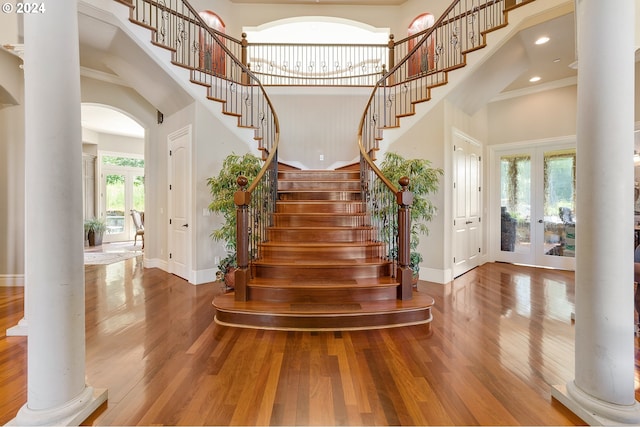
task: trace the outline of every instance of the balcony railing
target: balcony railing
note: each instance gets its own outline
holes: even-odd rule
[[[251,69],[261,80],[264,85],[293,86],[373,86],[379,79],[386,68],[388,45],[342,44],[276,44],[248,43],[247,47],[248,51],[247,60]]]

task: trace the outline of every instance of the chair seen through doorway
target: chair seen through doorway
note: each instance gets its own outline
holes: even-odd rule
[[[142,245],[142,249],[144,249],[144,213],[133,209],[131,211],[131,216],[135,227],[134,246],[135,246],[137,242],[137,237],[141,235]]]

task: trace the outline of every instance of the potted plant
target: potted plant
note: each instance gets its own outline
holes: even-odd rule
[[[221,214],[223,218],[223,224],[211,233],[211,238],[216,241],[224,242],[228,254],[219,264],[220,273],[219,280],[225,281],[228,287],[234,287],[229,282],[233,276],[232,272],[237,268],[236,255],[236,207],[234,203],[234,195],[238,188],[237,179],[240,175],[247,177],[250,183],[257,176],[262,166],[262,161],[257,157],[249,153],[242,155],[231,154],[224,159],[221,169],[217,176],[208,178],[207,183],[212,199],[208,209],[212,212]]]
[[[234,274],[237,267],[237,260],[235,252],[230,252],[227,256],[221,259],[218,266],[219,271],[216,274],[216,281],[225,283],[228,288],[234,288],[235,282],[235,276]]]
[[[102,245],[103,235],[107,228],[106,223],[104,219],[96,218],[93,218],[85,220],[84,225],[85,232],[88,238],[89,246],[97,246]]]
[[[406,159],[402,156],[393,152],[387,152],[379,166],[382,173],[393,183],[397,184],[400,178],[406,176],[410,179],[409,190],[413,192],[414,198],[411,207],[411,217],[410,266],[413,272],[414,283],[418,283],[419,265],[423,260],[422,255],[416,251],[419,241],[420,234],[428,234],[428,228],[426,223],[430,221],[437,209],[428,196],[437,192],[439,187],[439,181],[443,174],[443,170],[439,168],[433,168],[430,161],[426,159]],[[393,259],[397,259],[397,253],[391,254]],[[397,231],[392,234],[397,235]]]

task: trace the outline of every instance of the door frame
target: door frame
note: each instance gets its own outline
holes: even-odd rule
[[[489,146],[489,215],[490,219],[489,226],[489,239],[490,257],[492,261],[502,260],[500,240],[501,233],[500,190],[500,168],[494,167],[500,155],[519,151],[557,149],[576,149],[577,145],[576,135],[560,137],[501,144]],[[546,264],[536,262],[537,258],[533,253],[530,260],[526,260],[522,257],[509,262],[545,267],[571,270],[575,270],[575,258],[562,257],[568,262]],[[539,196],[532,192],[532,205],[538,200]],[[532,170],[532,180],[540,178],[535,176],[536,172]],[[532,233],[532,247],[534,237]]]
[[[192,125],[188,125],[171,133],[167,137],[167,144],[166,148],[167,158],[167,212],[168,216],[167,227],[167,268],[169,273],[177,275],[185,279],[190,283],[194,283],[193,270],[192,250],[193,232],[195,224],[193,220],[192,197],[192,182],[191,169],[184,171],[184,177],[185,186],[190,190],[186,192],[186,197],[185,216],[188,220],[190,226],[186,228],[185,247],[186,251],[185,256],[185,271],[179,274],[171,255],[174,251],[173,233],[171,221],[174,216],[173,207],[173,194],[170,188],[173,182],[173,178],[174,174],[172,162],[169,152],[174,141],[186,135],[187,137],[187,165],[192,166],[193,136]]]

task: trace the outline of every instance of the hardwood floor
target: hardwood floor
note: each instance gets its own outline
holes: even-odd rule
[[[86,424],[108,425],[580,425],[584,424],[550,396],[550,385],[564,383],[573,378],[573,326],[570,319],[574,299],[573,273],[500,264],[485,264],[445,286],[420,281],[419,287],[435,298],[432,324],[370,331],[336,332],[289,332],[230,328],[214,324],[211,300],[223,290],[219,283],[194,286],[158,269],[142,269],[140,257],[108,265],[86,266],[86,374],[89,385],[108,388],[109,400]],[[16,324],[23,315],[23,288],[0,287],[0,424],[10,421],[26,400],[26,337],[5,337],[5,329]]]

